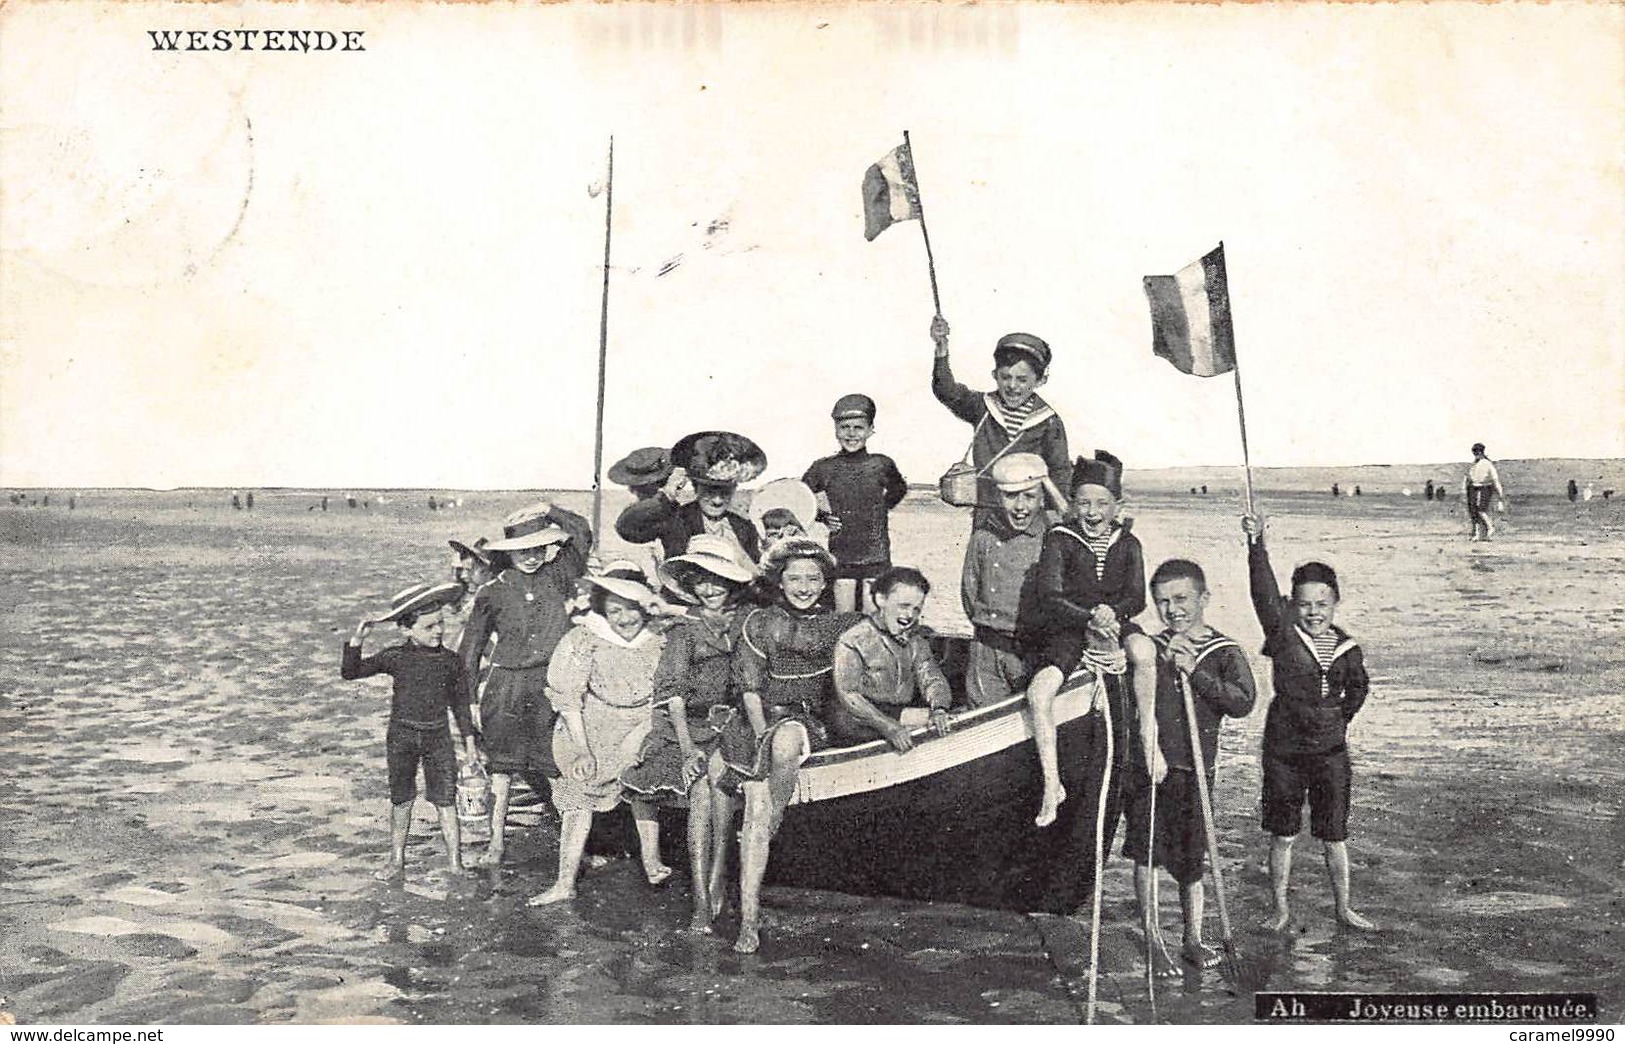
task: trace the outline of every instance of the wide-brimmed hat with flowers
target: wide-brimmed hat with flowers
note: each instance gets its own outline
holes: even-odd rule
[[[410,586],[392,596],[390,610],[384,614],[374,618],[374,622],[386,622],[399,620],[403,616],[429,608],[436,608],[454,601],[463,596],[466,591],[461,584],[453,583],[427,584],[421,583]]]
[[[504,521],[504,538],[484,545],[486,551],[515,551],[531,549],[553,543],[563,543],[569,541],[569,533],[554,523],[544,506],[533,506],[521,509],[509,515]]]
[[[671,462],[676,466],[685,468],[690,481],[694,483],[735,486],[753,481],[766,469],[767,459],[760,447],[747,437],[727,431],[706,431],[692,434],[679,441],[671,450]]]
[[[739,560],[732,543],[723,538],[703,533],[690,537],[687,551],[662,563],[658,571],[663,586],[681,600],[689,604],[697,604],[698,600],[690,591],[696,574],[704,573],[738,585],[749,583],[755,576],[754,569]]]

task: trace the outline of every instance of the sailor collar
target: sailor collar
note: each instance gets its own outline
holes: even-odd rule
[[[1200,667],[1203,661],[1211,655],[1225,648],[1240,648],[1238,643],[1210,627],[1210,634],[1208,638],[1198,645],[1195,660],[1195,666]],[[1175,633],[1169,629],[1156,636],[1160,643],[1165,646]]]
[[[631,641],[618,635],[603,616],[595,613],[588,613],[580,625],[585,627],[596,636],[617,647],[625,649],[640,649],[654,638],[653,631],[646,625]]]
[[[1334,625],[1333,629],[1339,639],[1339,643],[1335,648],[1329,660],[1321,669],[1325,672],[1340,657],[1349,651],[1357,647],[1358,643]],[[1300,626],[1294,624],[1293,629],[1299,639],[1310,652],[1315,662],[1319,664],[1319,652],[1312,637]]]
[[[1036,392],[1031,398],[1036,404],[1028,415],[1018,422],[1018,435],[1039,426],[1056,415],[1054,411]],[[995,391],[984,393],[984,400],[988,413],[1008,432],[1011,416]]]

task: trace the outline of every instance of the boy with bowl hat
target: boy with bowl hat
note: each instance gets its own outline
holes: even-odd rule
[[[376,876],[386,881],[404,875],[405,852],[417,789],[418,766],[422,765],[427,799],[435,806],[452,871],[462,871],[460,830],[455,808],[456,756],[447,723],[447,710],[453,713],[470,758],[474,757],[474,730],[470,715],[468,677],[458,656],[442,646],[441,608],[460,594],[460,585],[448,583],[439,585],[417,584],[394,595],[390,611],[378,618],[363,618],[342,651],[340,674],[347,681],[388,674],[394,682],[386,744],[391,806],[391,859]],[[375,623],[395,622],[405,634],[405,642],[364,658],[361,652],[365,636]]]
[[[766,456],[752,440],[732,432],[708,431],[689,435],[674,446],[669,457],[674,464],[683,468],[697,499],[682,505],[666,492],[631,504],[616,520],[616,533],[624,540],[635,545],[659,541],[665,560],[686,553],[689,538],[702,532],[733,542],[753,564],[760,556],[760,540],[751,521],[730,508],[738,487],[757,478],[766,467]]]
[[[971,706],[980,707],[996,703],[1024,690],[1032,674],[1032,637],[1038,623],[1036,573],[1048,523],[1044,485],[1050,474],[1046,462],[1035,453],[1014,453],[997,460],[989,471],[999,493],[1001,513],[991,526],[974,530],[967,547],[961,581],[962,605],[975,633],[966,672],[966,697]]]
[[[868,452],[867,443],[874,433],[876,402],[864,394],[847,394],[838,399],[831,412],[839,453],[814,461],[802,480],[815,495],[822,494],[828,505],[821,519],[830,527],[829,545],[838,565],[834,576],[837,608],[850,611],[869,601],[858,597],[857,586],[869,585],[892,565],[888,515],[906,496],[907,484],[891,457]]]
[[[504,538],[486,544],[486,552],[506,552],[512,565],[477,592],[458,652],[470,677],[476,677],[489,644],[490,668],[479,693],[484,744],[492,778],[491,840],[486,853],[487,864],[499,865],[503,853],[505,824],[512,776],[518,773],[541,798],[549,795],[549,779],[559,775],[550,751],[555,714],[546,694],[547,671],[554,649],[571,625],[567,605],[575,593],[575,582],[584,575],[593,537],[584,518],[555,505],[543,502],[513,513],[504,522]]]
[[[1046,341],[1027,333],[1010,333],[999,339],[994,349],[996,391],[975,392],[955,380],[949,364],[948,323],[939,314],[932,320],[931,335],[936,346],[932,380],[932,393],[957,417],[973,425],[971,459],[978,472],[978,494],[973,516],[974,529],[993,525],[1001,511],[998,491],[987,471],[996,459],[1015,452],[1035,453],[1046,462],[1050,479],[1058,491],[1072,488],[1066,429],[1059,416],[1036,392],[1047,380],[1052,351]]]

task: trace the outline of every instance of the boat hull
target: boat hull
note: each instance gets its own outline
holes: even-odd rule
[[[955,716],[955,728],[946,738],[918,729],[914,749],[901,755],[882,742],[816,753],[802,768],[796,794],[774,841],[767,872],[769,883],[868,895],[955,902],[993,908],[1068,913],[1090,897],[1102,784],[1107,794],[1102,848],[1109,853],[1120,813],[1122,769],[1129,732],[1122,679],[1108,679],[1104,686],[1112,710],[1113,770],[1106,778],[1106,715],[1090,710],[1099,683],[1087,676],[1073,681],[1057,700],[1058,753],[1067,799],[1056,822],[1043,830],[1033,824],[1043,788],[1029,718],[1023,697]],[[939,637],[940,655],[958,692],[967,639]]]

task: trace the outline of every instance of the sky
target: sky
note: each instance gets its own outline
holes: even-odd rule
[[[1265,466],[1460,460],[1476,440],[1501,457],[1625,457],[1625,6],[1572,4],[1210,5],[356,5],[12,4],[0,12],[0,485],[584,488],[591,484],[608,139],[615,145],[604,461],[708,427],[740,430],[764,446],[773,478],[835,451],[828,410],[842,393],[864,391],[880,404],[872,449],[893,455],[910,481],[930,482],[963,453],[970,432],[930,396],[932,296],[918,222],[863,240],[862,173],[910,131],[957,376],[987,388],[996,338],[1017,329],[1044,336],[1056,357],[1044,394],[1065,419],[1075,453],[1107,447],[1133,467],[1240,463],[1234,381],[1183,376],[1153,355],[1143,276],[1170,273],[1225,243],[1252,462]],[[150,28],[363,29],[361,53],[154,53]]]

